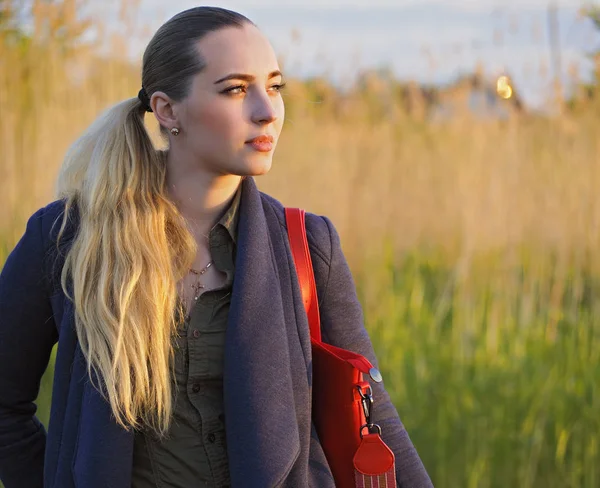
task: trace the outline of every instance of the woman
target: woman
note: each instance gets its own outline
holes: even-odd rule
[[[9,257],[0,276],[0,476],[6,487],[100,487],[123,488],[222,486],[247,487],[333,487],[333,478],[311,422],[310,336],[286,235],[283,205],[257,190],[252,177],[267,173],[283,123],[282,78],[273,48],[252,22],[239,14],[219,8],[198,7],[176,15],[160,28],[145,50],[140,94],[109,109],[69,150],[58,179],[59,199],[34,213],[24,235]],[[324,340],[375,359],[353,283],[336,231],[328,218],[307,214],[307,227],[319,296]],[[431,482],[383,386],[374,383],[375,407],[373,419],[383,427],[384,439],[396,454],[398,484],[403,487],[431,487]],[[54,343],[58,345],[48,436],[35,415],[34,401]],[[156,152],[142,122],[145,111],[153,112],[168,142],[168,151]]]

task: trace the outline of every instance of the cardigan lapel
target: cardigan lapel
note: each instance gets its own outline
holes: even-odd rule
[[[279,486],[300,454],[300,438],[296,408],[287,327],[296,328],[296,324],[286,324],[280,282],[270,234],[260,194],[252,178],[242,182],[242,200],[238,234],[239,238],[236,261],[236,277],[234,283],[225,347],[224,394],[226,431],[232,486],[263,487]]]

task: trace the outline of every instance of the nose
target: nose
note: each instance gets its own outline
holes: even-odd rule
[[[273,122],[277,120],[278,116],[272,102],[266,94],[257,98],[252,109],[251,118],[252,122],[258,125],[266,125]]]

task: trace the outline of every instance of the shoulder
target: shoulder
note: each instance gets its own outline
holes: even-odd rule
[[[328,217],[306,211],[305,215],[306,229],[310,250],[329,265],[330,263],[332,251],[332,243],[337,235],[335,228]],[[279,201],[273,197],[265,193],[261,192],[261,197],[266,214],[271,216],[276,219],[280,226],[287,232],[287,228],[285,216],[285,206]]]
[[[64,214],[65,205],[62,201],[56,200],[43,207],[39,208],[28,217],[24,232],[7,258],[7,263],[10,263],[25,274],[35,268],[35,273],[47,271],[44,274],[46,280],[48,274],[50,257],[55,254],[52,241],[53,235],[58,232],[60,226],[54,223],[60,220],[60,216]]]
[[[64,210],[64,203],[62,206],[60,200],[56,200],[43,207],[39,208],[32,214],[28,217],[26,225],[25,236],[29,235],[33,236],[34,235],[42,242],[46,242],[49,240],[50,230],[52,226],[51,222],[53,222],[57,218],[61,211],[61,205]]]
[[[64,216],[66,207],[66,199],[58,199],[49,203],[35,212],[30,219],[39,220],[38,224],[41,232],[42,238],[47,247],[51,244],[56,242],[58,234],[60,230]],[[75,206],[69,211],[69,218],[62,237],[63,240],[67,240],[74,232],[76,227],[77,211]]]
[[[25,255],[39,259],[47,278],[47,283],[51,282],[54,286],[60,273],[56,274],[55,271],[62,268],[66,252],[72,243],[76,228],[76,222],[78,213],[76,207],[72,207],[68,214],[68,220],[61,237],[59,245],[57,246],[58,237],[66,210],[66,199],[55,200],[40,208],[29,217],[26,229],[21,241],[21,248]]]

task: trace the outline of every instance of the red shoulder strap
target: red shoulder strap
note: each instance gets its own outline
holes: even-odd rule
[[[313,341],[321,342],[321,333],[319,309],[313,268],[307,240],[305,222],[305,211],[297,208],[285,208],[288,235],[291,249],[301,289],[304,305],[308,318],[310,329],[311,337]]]

